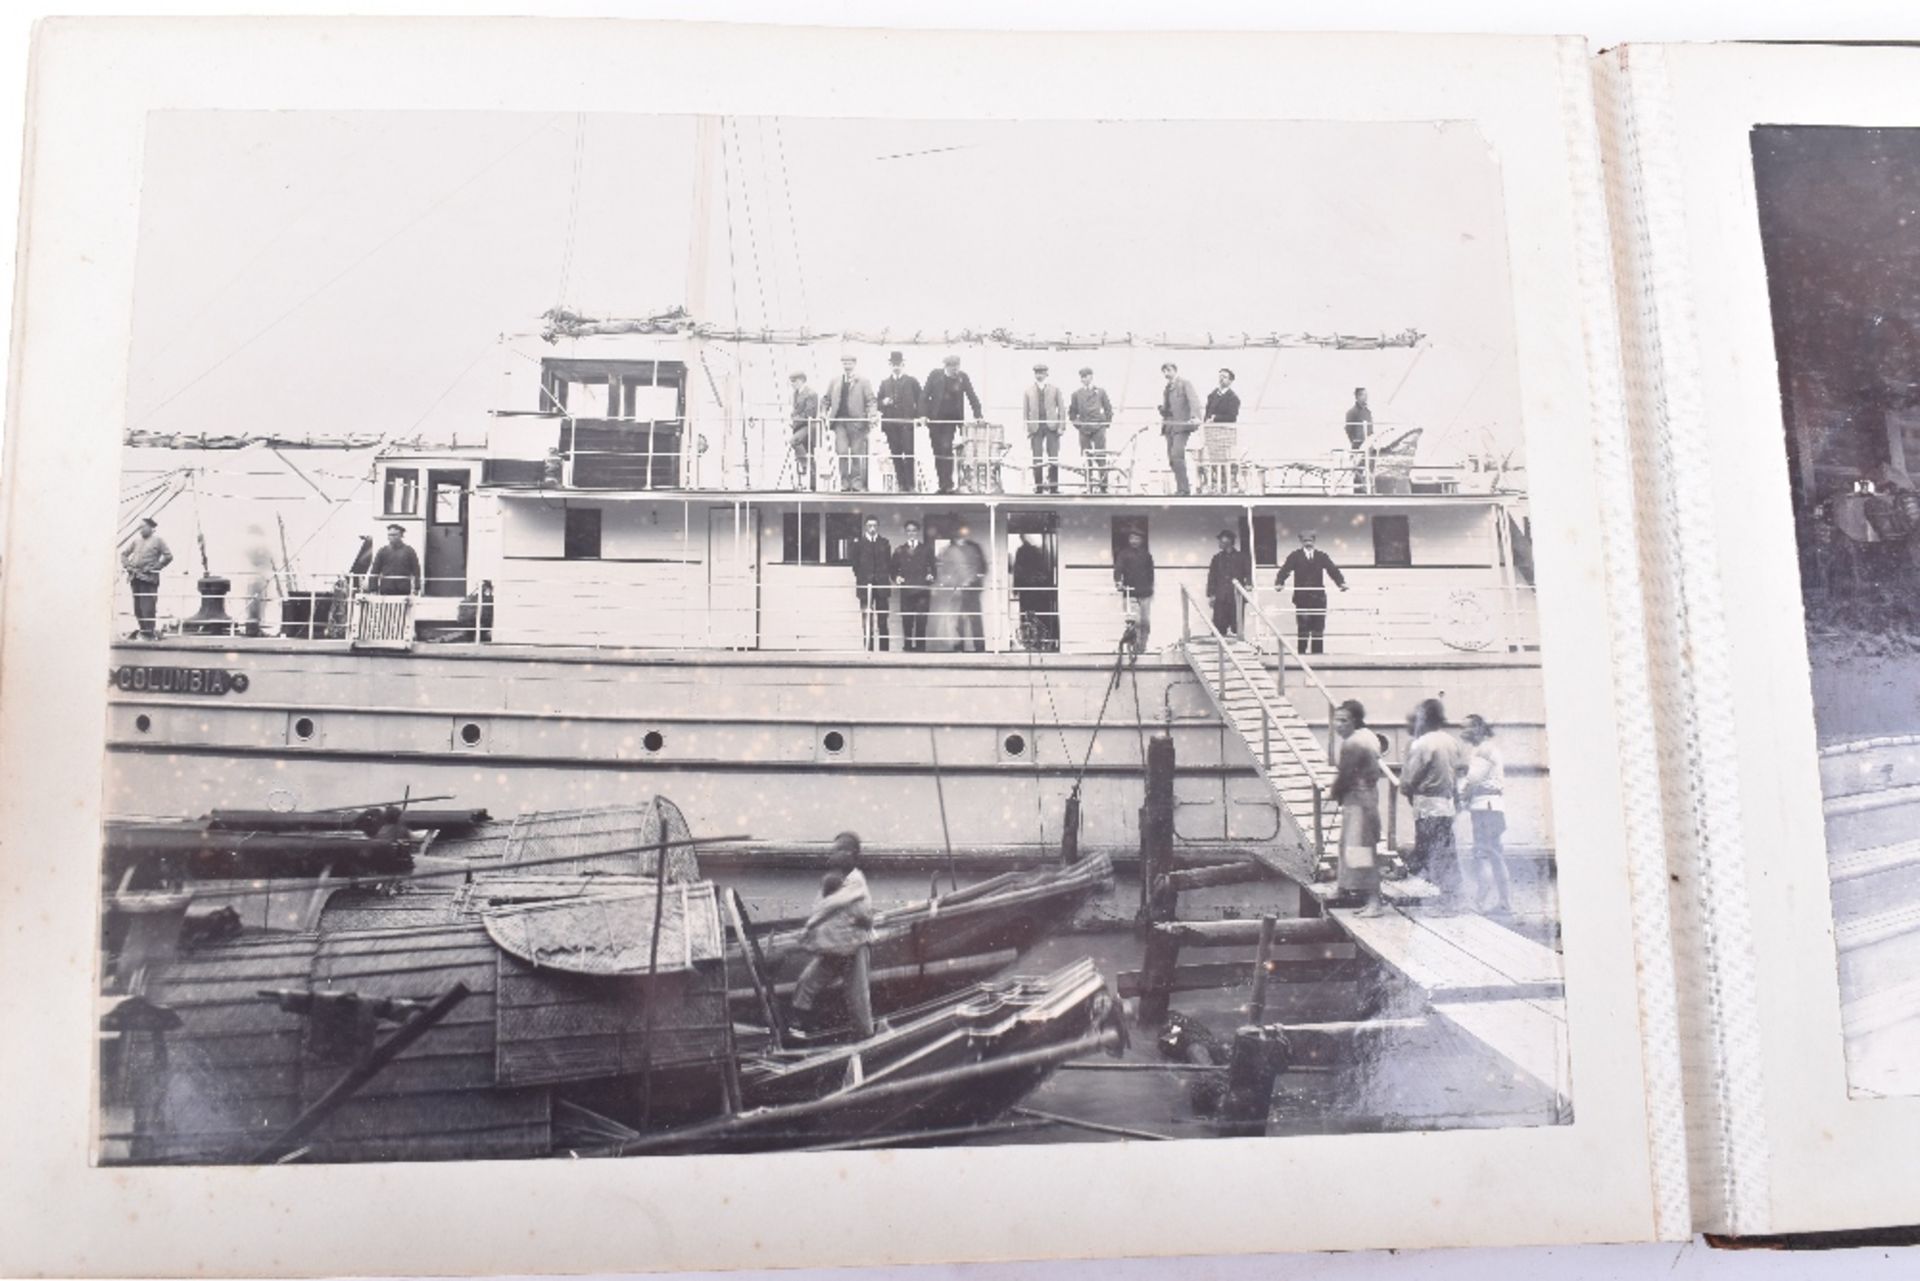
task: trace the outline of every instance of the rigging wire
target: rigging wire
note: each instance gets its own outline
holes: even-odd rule
[[[750,176],[743,169],[741,177],[742,208],[744,213],[760,319],[763,326],[770,326],[774,318],[767,309],[764,279],[758,251],[756,223],[753,206]],[[740,151],[738,117],[729,117],[728,126],[733,135],[735,153]]]
[[[773,121],[783,186],[792,256],[799,290],[801,321],[803,325],[810,325],[810,311],[807,299],[805,268],[806,257],[801,253],[798,238],[781,118],[775,115]]]
[[[770,168],[767,163],[766,116],[755,117],[756,125],[756,149],[759,162],[756,168],[762,191],[762,209],[773,209]],[[775,252],[776,228],[769,228],[769,257],[774,265],[771,275],[774,299],[773,315],[782,318],[786,316],[784,296],[782,285],[782,273],[778,268],[779,259]]]
[[[559,282],[556,292],[556,302],[563,306],[567,303],[575,251],[583,170],[585,113],[575,113],[574,139],[568,219],[563,251]]]
[[[495,168],[553,126],[551,122],[545,122],[527,133],[413,217],[314,289],[305,294],[246,339],[143,414],[128,430],[136,429],[151,421],[166,408],[270,333],[313,300],[330,289],[412,229],[427,219]]]

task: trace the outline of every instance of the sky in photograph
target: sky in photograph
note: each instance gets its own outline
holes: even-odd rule
[[[149,121],[126,426],[156,432],[480,437],[490,409],[507,408],[501,335],[534,331],[554,305],[596,316],[648,315],[691,301],[690,254],[706,247],[704,318],[729,327],[934,333],[1000,328],[1035,334],[1427,333],[1422,350],[1375,353],[1247,352],[1189,362],[1203,388],[1216,362],[1238,366],[1247,419],[1320,425],[1333,445],[1353,385],[1369,384],[1381,420],[1421,426],[1463,451],[1518,446],[1518,389],[1499,165],[1468,125],[1238,122],[937,122],[728,117],[707,132],[708,218],[696,219],[701,134],[690,117],[455,113],[158,113]],[[827,377],[837,349],[781,353]],[[1007,382],[1022,375],[982,351],[971,365]],[[981,387],[990,402],[1017,395],[1017,385]],[[1151,404],[1151,379],[1127,396]]]

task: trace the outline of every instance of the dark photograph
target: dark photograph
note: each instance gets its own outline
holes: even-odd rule
[[[1920,129],[1770,126],[1753,130],[1752,151],[1778,361],[1816,723],[1849,1085],[1855,1095],[1920,1094],[1920,489],[1913,478],[1920,473]]]
[[[326,1163],[1206,1139],[1564,1125],[1573,1115],[1526,441],[1521,398],[1499,160],[1469,125],[972,121],[231,111],[156,113],[147,130],[120,510],[115,596],[101,894],[97,1160],[104,1164]],[[1911,260],[1911,144],[1876,135],[1850,153],[1820,142],[1775,215],[1797,238],[1775,297],[1823,311],[1788,352],[1811,620],[1833,662],[1906,674],[1901,697],[1841,706],[1836,740],[1915,732],[1920,515],[1901,441],[1920,451]],[[1837,265],[1826,246],[1859,242],[1890,256]],[[1920,748],[1863,748],[1909,774]]]

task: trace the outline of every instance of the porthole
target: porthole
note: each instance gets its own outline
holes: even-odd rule
[[[1003,740],[1004,753],[1007,757],[1016,758],[1023,756],[1027,748],[1027,744],[1024,736],[1018,733],[1008,733]]]
[[[479,745],[483,736],[481,727],[478,723],[469,721],[462,724],[459,730],[459,737],[464,746],[473,747]]]
[[[642,740],[642,744],[649,753],[657,753],[664,747],[664,737],[658,730],[653,730],[646,733]]]
[[[316,726],[313,718],[302,716],[295,719],[292,725],[292,732],[295,739],[301,741],[310,741],[316,733]]]
[[[841,731],[835,730],[829,730],[823,736],[821,742],[825,751],[830,754],[838,754],[844,752],[846,745],[845,735]]]
[[[135,719],[134,725],[137,732],[144,734],[150,732],[152,725],[151,718],[145,714],[140,714]]]

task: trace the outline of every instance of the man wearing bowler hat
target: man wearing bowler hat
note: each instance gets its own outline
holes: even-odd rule
[[[915,420],[921,417],[921,386],[918,380],[904,371],[904,355],[895,350],[889,356],[890,374],[880,385],[878,395],[882,426],[899,493],[915,492]]]

